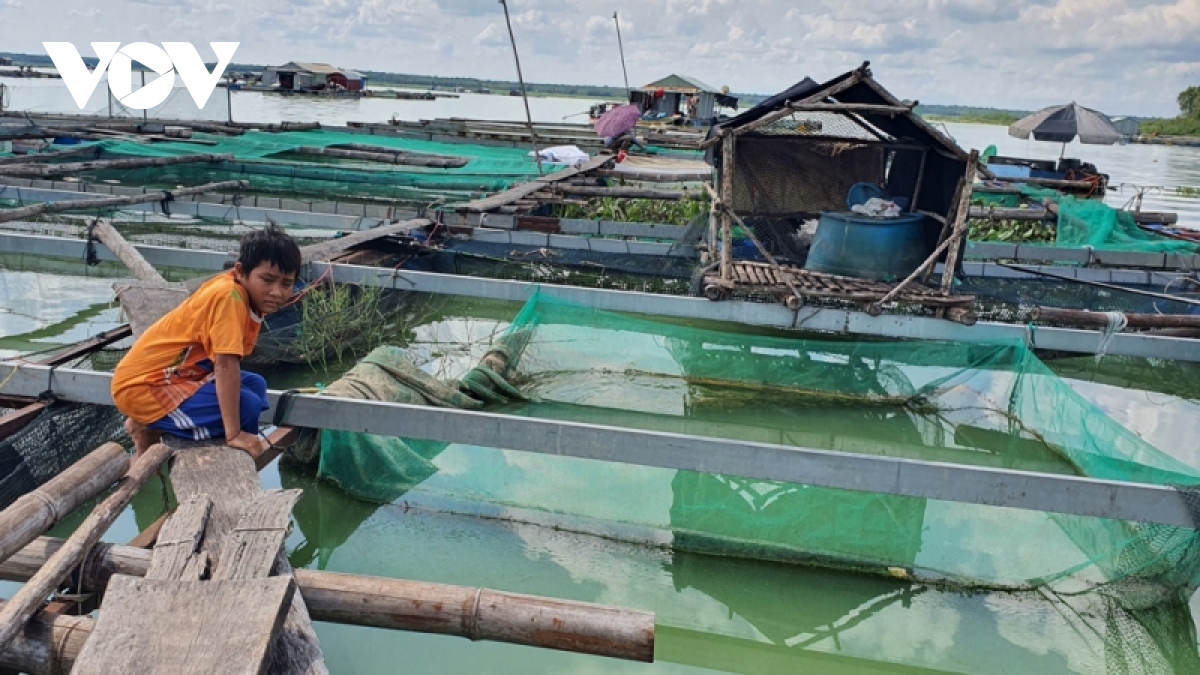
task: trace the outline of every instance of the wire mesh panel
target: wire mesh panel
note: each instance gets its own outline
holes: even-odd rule
[[[806,138],[786,140],[775,137],[743,137],[738,140],[735,152],[732,208],[741,215],[775,215],[815,213],[825,210],[845,210],[847,192],[858,182],[882,183],[883,179],[883,149],[877,145],[861,143],[822,141]]]
[[[891,140],[889,136],[864,120],[849,114],[830,112],[795,112],[757,129],[755,133],[773,136],[792,135],[846,139],[854,139],[877,142],[883,139]]]

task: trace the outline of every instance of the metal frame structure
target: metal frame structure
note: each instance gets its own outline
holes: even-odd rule
[[[492,279],[316,262],[309,265],[307,276],[315,279],[328,269],[332,278],[337,282],[378,285],[388,289],[509,301],[525,303],[539,288],[544,295],[593,309],[657,316],[717,321],[795,330],[865,336],[890,339],[978,342],[1023,340],[1033,348],[1084,354],[1097,354],[1105,338],[1101,331],[982,322],[969,326],[929,317],[901,315],[872,316],[864,312],[830,308],[804,307],[795,311],[778,304],[738,301],[712,302],[708,299]],[[1130,333],[1113,334],[1105,353],[1113,355],[1200,362],[1200,340]],[[218,272],[234,256],[224,253],[146,246],[136,246],[150,265]],[[0,234],[0,253],[8,253],[82,259],[85,241],[28,235]],[[115,260],[102,245],[96,248],[102,260]]]
[[[296,396],[288,416],[311,427],[431,440],[611,462],[940,500],[1188,527],[1196,526],[1181,494],[1172,487],[895,458],[570,422],[544,420],[502,414],[307,395]],[[1,393],[31,397],[49,389],[63,400],[111,406],[110,373],[32,365],[0,366]],[[278,404],[279,391],[270,391],[272,407]]]

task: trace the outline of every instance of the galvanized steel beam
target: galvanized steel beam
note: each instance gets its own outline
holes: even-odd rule
[[[877,317],[861,312],[827,308],[804,307],[794,312],[780,304],[737,301],[710,301],[706,299],[570,286],[542,285],[527,282],[489,279],[325,263],[312,263],[312,277],[322,274],[331,266],[331,277],[340,282],[371,284],[393,289],[521,302],[527,301],[538,288],[544,296],[599,310],[702,320],[720,321],[779,328],[887,338],[966,342],[993,342],[1007,340],[1023,340],[1038,349],[1093,354],[1098,351],[1103,339],[1103,332],[1051,327],[1031,327],[993,322],[979,322],[971,326],[928,317],[887,314]],[[1123,333],[1112,336],[1106,354],[1200,362],[1200,340]]]
[[[570,422],[537,419],[492,413],[305,395],[296,397],[287,416],[310,427],[431,440],[586,459],[912,497],[1188,527],[1195,525],[1180,493],[1171,487],[868,455]],[[96,404],[111,404],[109,373],[30,365],[0,366],[0,393],[30,397],[50,389],[61,399]],[[270,391],[272,406],[277,404],[279,392]]]

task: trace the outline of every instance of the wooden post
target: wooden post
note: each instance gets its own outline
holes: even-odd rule
[[[145,79],[145,71],[144,69],[140,71],[141,79],[141,87],[144,88],[146,84]],[[143,120],[144,122],[148,121],[148,109],[143,109]]]
[[[969,212],[972,188],[974,182],[978,161],[979,152],[973,149],[969,155],[961,189],[960,189],[956,211],[948,222],[952,229],[950,237],[955,242],[948,248],[946,264],[944,269],[941,287],[944,294],[951,295],[953,288],[953,282],[961,251],[967,235],[968,221],[967,216]],[[939,310],[938,315],[944,315],[943,311]]]
[[[107,442],[37,489],[19,498],[0,514],[0,561],[6,560],[45,532],[62,518],[115,483],[129,468],[129,457],[120,445]]]
[[[722,209],[721,225],[722,231],[721,270],[721,279],[726,288],[730,288],[732,284],[732,222],[729,214],[732,209],[734,193],[733,181],[736,137],[732,134],[726,134],[722,143],[721,185],[720,200],[726,208]]]
[[[919,209],[918,201],[922,188],[923,180],[926,167],[928,153],[928,149],[922,149],[918,172],[913,192],[910,201],[910,211],[916,213]]]
[[[512,46],[517,73],[525,109],[528,127],[539,176],[544,174],[536,131],[533,124],[525,85],[520,65],[518,52],[507,6],[506,0],[498,0],[503,7],[506,23]]]
[[[795,301],[788,300],[787,305],[789,309],[798,310],[804,302],[804,297],[793,282],[791,276],[784,271],[773,256],[755,235],[752,228],[745,224],[742,220],[728,205],[721,201],[710,185],[704,184],[709,191],[714,204],[719,203],[721,210],[725,212],[741,226],[746,231],[747,235],[775,272],[779,279],[786,285]]]
[[[69,211],[109,208],[161,201],[167,198],[168,194],[164,192],[150,192],[143,195],[98,197],[96,198],[42,203],[18,208],[0,210],[0,223],[20,220],[45,214]],[[224,181],[195,187],[173,190],[170,194],[177,198],[221,190],[230,190],[245,189],[249,185],[248,181]]]
[[[136,249],[126,241],[106,219],[99,218],[94,221],[91,230],[98,240],[102,243],[124,264],[139,281],[154,283],[166,283],[166,279],[160,275],[154,267],[148,263]]]
[[[1092,328],[1107,328],[1109,324],[1108,313],[1102,312],[1051,307],[1036,307],[1031,314],[1031,319],[1036,321]],[[1123,314],[1127,328],[1177,328],[1200,329],[1200,316],[1183,314],[1134,314]]]
[[[470,587],[299,569],[294,571],[299,593],[303,595],[314,620],[361,626],[441,634],[643,661],[652,660],[654,643],[654,617],[652,613],[587,603],[508,593]],[[152,562],[152,552],[135,547],[101,544],[85,566],[84,591],[103,590],[112,575],[144,576]],[[30,578],[63,543],[59,538],[41,537],[0,566],[0,579],[20,581]],[[173,563],[186,567],[186,561]],[[156,548],[153,561],[158,564]]]
[[[113,493],[98,505],[66,542],[29,581],[23,586],[0,612],[0,649],[7,647],[29,619],[40,607],[44,600],[72,570],[79,565],[148,479],[159,471],[160,466],[171,456],[171,450],[163,444],[156,444],[136,461]]]

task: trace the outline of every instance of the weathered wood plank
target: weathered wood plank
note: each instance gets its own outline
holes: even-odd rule
[[[256,675],[265,671],[269,651],[280,631],[296,586],[291,577],[215,582],[184,582],[146,579],[118,575],[110,581],[103,606],[91,637],[84,646],[73,672],[79,675],[123,673],[186,675],[220,673]]]
[[[151,565],[145,576],[153,580],[173,580],[196,581],[201,579],[207,566],[207,555],[199,551],[200,543],[212,504],[207,495],[193,495],[179,505],[175,512],[165,523],[154,547]]]
[[[259,478],[252,458],[246,453],[219,445],[179,442],[179,450],[170,476],[177,496],[181,501],[197,494],[208,494],[213,502],[201,547],[213,560],[214,569],[220,569],[222,561],[219,557],[230,533],[236,526],[246,505],[261,492]],[[295,592],[280,638],[272,648],[271,673],[328,673],[323,660],[323,655],[302,595]],[[292,577],[292,570],[281,550],[277,558],[274,569],[276,575]]]
[[[306,246],[301,248],[302,258],[305,263],[320,260],[326,260],[357,245],[376,239],[397,234],[404,234],[434,224],[429,219],[419,218],[386,225],[372,229],[352,233],[346,236],[333,239]]]
[[[228,535],[221,556],[221,561],[212,578],[216,581],[231,579],[250,579],[267,577],[279,557],[291,520],[291,511],[301,494],[302,490],[273,490],[261,494],[246,507],[238,524]]]

